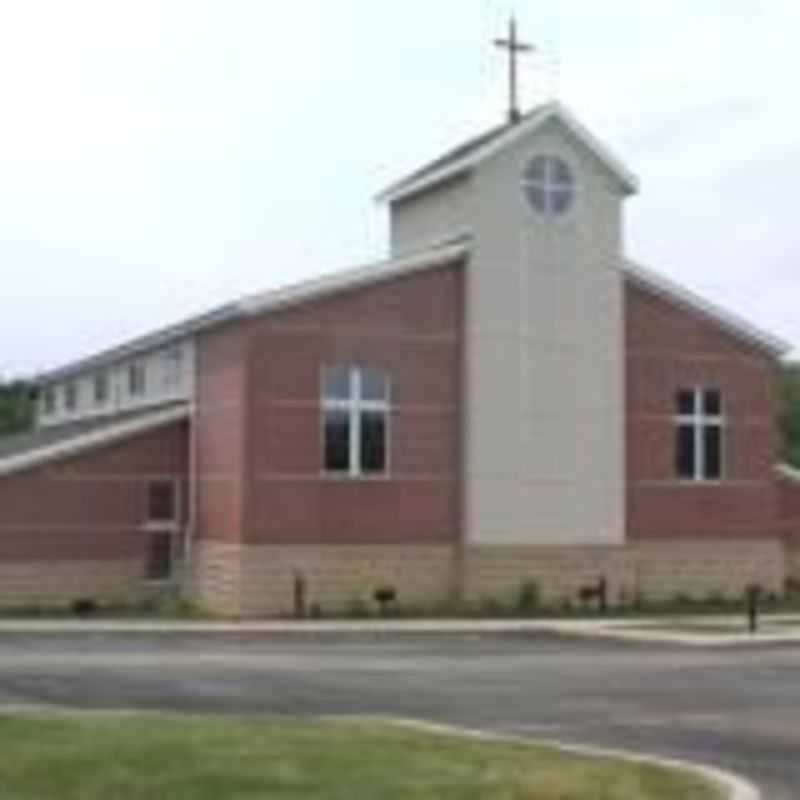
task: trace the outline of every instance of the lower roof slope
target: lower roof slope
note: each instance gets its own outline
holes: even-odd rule
[[[96,417],[64,424],[38,428],[30,432],[0,438],[0,477],[74,455],[139,434],[188,417],[190,408],[186,402],[172,402],[163,405],[107,416]]]

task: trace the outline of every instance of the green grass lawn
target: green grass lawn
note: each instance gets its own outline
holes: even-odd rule
[[[187,716],[78,714],[0,716],[0,797],[16,800],[158,800],[212,800],[268,798],[282,800],[518,800],[717,800],[718,794],[696,779],[657,768],[563,754],[552,749],[472,740],[367,723],[329,723],[293,720]]]

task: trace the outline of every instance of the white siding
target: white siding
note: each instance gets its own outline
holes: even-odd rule
[[[476,209],[466,302],[466,535],[470,542],[524,544],[616,544],[624,542],[624,424],[622,298],[620,235],[621,198],[596,160],[553,123],[482,165],[474,177]],[[539,153],[558,154],[571,164],[577,180],[576,204],[565,218],[542,219],[529,206],[521,189],[521,177],[530,158]]]
[[[46,414],[43,390],[39,405],[38,422],[40,426],[56,425],[99,416],[115,414],[193,397],[195,384],[194,340],[186,339],[160,349],[127,358],[116,363],[89,368],[85,371],[43,387],[44,391],[51,388],[55,393],[55,409],[53,414]],[[129,383],[129,367],[138,362],[143,365],[145,376],[145,392],[140,395],[131,394]],[[103,371],[108,377],[108,390],[105,402],[99,403],[95,400],[95,377]],[[66,407],[66,386],[73,382],[77,388],[77,404],[73,411]],[[172,368],[173,362],[171,353],[180,352],[181,372],[176,376]]]
[[[603,166],[558,123],[549,123],[481,164],[469,180],[402,204],[392,218],[392,246],[406,247],[433,233],[470,232],[473,250],[467,268],[465,346],[465,536],[470,543],[553,545],[568,544],[618,544],[624,542],[624,420],[621,219],[622,194]],[[572,166],[577,182],[576,204],[566,217],[550,221],[536,216],[526,201],[520,184],[528,160],[539,154],[558,154]]]
[[[461,178],[448,181],[435,190],[393,205],[391,211],[391,254],[395,257],[426,248],[462,234],[469,229],[473,217],[471,183],[468,178]]]

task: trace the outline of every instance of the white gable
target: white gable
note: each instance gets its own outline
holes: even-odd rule
[[[377,201],[393,203],[429,189],[477,167],[481,163],[535,132],[549,122],[556,120],[562,123],[578,141],[582,143],[618,180],[625,193],[636,193],[639,187],[639,179],[564,106],[556,101],[542,106],[526,116],[521,122],[508,125],[476,147],[467,147],[465,153],[451,158],[445,156],[440,166],[420,171],[391,185],[377,197]]]

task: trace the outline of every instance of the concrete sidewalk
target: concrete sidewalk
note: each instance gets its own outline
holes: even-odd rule
[[[705,616],[584,619],[578,620],[526,619],[479,620],[471,619],[446,619],[291,620],[244,621],[119,619],[0,619],[0,633],[86,633],[109,634],[139,633],[160,634],[257,634],[280,636],[344,636],[439,635],[548,635],[604,639],[628,642],[677,644],[704,647],[734,647],[800,643],[800,613],[764,616],[761,632],[751,636],[746,630],[746,622],[743,616]],[[730,627],[730,632],[705,632],[703,626]],[[788,625],[785,630],[776,629],[775,623],[783,624],[797,622],[796,627]]]

